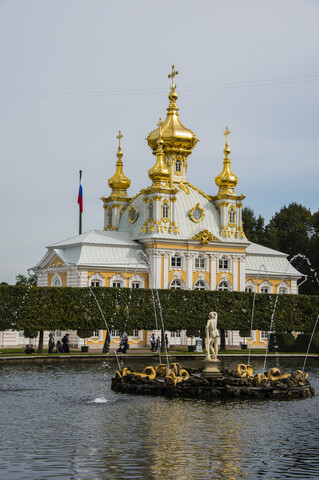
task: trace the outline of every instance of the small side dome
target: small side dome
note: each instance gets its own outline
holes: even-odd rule
[[[123,170],[123,164],[122,160],[123,154],[121,150],[121,139],[123,136],[119,130],[119,134],[117,137],[119,140],[119,145],[118,149],[117,154],[118,159],[116,163],[116,171],[114,175],[108,180],[108,186],[112,189],[112,193],[121,192],[122,196],[127,194],[126,190],[130,187],[131,181],[124,175]]]
[[[232,173],[230,167],[230,163],[231,163],[229,158],[230,150],[228,142],[228,135],[230,132],[226,126],[226,130],[224,134],[226,137],[226,142],[224,150],[225,157],[223,162],[224,164],[223,170],[220,175],[215,177],[215,182],[219,189],[219,194],[227,193],[229,194],[233,194],[235,193],[234,189],[238,182],[238,177]]]

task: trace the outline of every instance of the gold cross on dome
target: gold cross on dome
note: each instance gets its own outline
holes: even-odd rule
[[[174,65],[172,65],[172,70],[171,74],[168,75],[168,78],[172,78],[172,84],[171,89],[174,90],[176,86],[174,82],[174,78],[179,72],[176,70],[175,69]]]
[[[224,134],[226,137],[226,144],[228,144],[228,136],[231,132],[229,130],[227,126],[226,125],[226,129],[224,133]]]
[[[119,133],[117,137],[116,137],[119,141],[119,148],[121,148],[121,138],[123,138],[123,136],[120,130],[119,129]]]

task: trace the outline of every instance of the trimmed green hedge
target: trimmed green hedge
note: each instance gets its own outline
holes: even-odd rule
[[[269,341],[268,346],[269,351],[272,352],[276,351],[276,347],[278,347],[278,352],[291,352],[295,351],[295,339],[292,333],[271,333],[269,337]]]
[[[306,352],[308,348],[311,337],[311,334],[299,334],[296,339],[294,347],[294,351],[299,352]],[[315,333],[312,340],[309,351],[311,353],[319,353],[319,333]]]
[[[135,329],[145,329],[150,330],[162,327],[162,320],[166,330],[186,329],[189,336],[203,336],[209,311],[218,311],[218,328],[226,330],[239,330],[248,336],[250,329],[254,294],[242,292],[183,290],[122,289],[105,287],[93,288],[94,296],[89,288],[70,288],[19,286],[4,286],[0,287],[0,331],[9,329],[22,330],[88,330],[105,329],[106,327],[96,300],[99,304],[109,329],[127,329],[129,334]],[[255,298],[253,329],[268,330],[275,306],[274,324],[276,332],[294,331],[312,332],[319,310],[319,297],[302,295],[279,295],[276,303],[276,295],[258,294]]]

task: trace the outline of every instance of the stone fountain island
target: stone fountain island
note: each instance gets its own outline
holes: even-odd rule
[[[124,367],[121,372],[117,371],[115,376],[112,380],[112,390],[119,393],[155,396],[163,396],[169,398],[192,398],[208,400],[221,399],[300,399],[314,396],[315,392],[308,380],[308,374],[298,370],[290,374],[283,374],[276,368],[272,368],[265,374],[259,373],[254,375],[251,365],[239,364],[236,371],[232,371],[225,368],[221,368],[218,375],[205,372],[205,368],[191,369],[183,369],[179,363],[173,363],[169,368],[163,364],[155,368],[151,366],[146,367],[143,372]]]
[[[199,369],[183,369],[179,363],[173,363],[170,367],[163,364],[159,365],[156,369],[151,366],[146,367],[143,372],[134,370],[130,368],[123,368],[121,372],[117,371],[115,376],[112,380],[112,389],[116,392],[123,393],[188,398],[193,398],[211,400],[219,398],[279,399],[298,398],[306,398],[314,395],[314,388],[310,385],[307,374],[299,370],[290,374],[283,374],[276,368],[270,369],[266,374],[262,373],[254,374],[251,365],[239,364],[236,371],[231,371],[224,368],[218,369],[218,345],[217,312],[210,312],[206,325],[206,335],[205,342],[206,356],[203,367]]]

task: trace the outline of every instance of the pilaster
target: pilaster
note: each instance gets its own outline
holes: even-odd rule
[[[186,256],[186,289],[191,290],[193,286],[193,266],[194,262],[193,260],[195,256],[196,255],[192,253],[188,253],[184,256]]]
[[[219,257],[215,254],[210,254],[210,289],[212,290],[216,290],[216,280],[217,262],[217,257]]]

